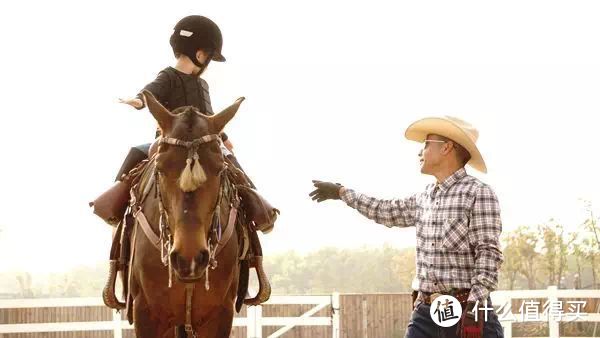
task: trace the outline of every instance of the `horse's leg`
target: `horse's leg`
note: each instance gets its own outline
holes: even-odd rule
[[[159,321],[152,318],[150,312],[149,307],[144,297],[142,291],[135,296],[133,303],[133,309],[134,323],[135,333],[137,338],[162,338],[163,336],[162,331],[159,327]]]
[[[229,309],[223,308],[221,315],[218,320],[219,324],[216,329],[216,333],[215,333],[214,337],[229,337],[231,333],[234,315],[234,310],[232,305]]]
[[[209,338],[216,337],[229,337],[231,333],[234,315],[234,310],[235,298],[237,294],[237,290],[238,282],[237,283],[238,274],[234,273],[234,281],[230,286],[223,306],[215,308],[215,314],[211,315],[213,319],[208,322],[201,328],[202,334],[197,337],[205,337]]]
[[[231,337],[230,336],[232,326],[234,314],[233,306],[229,309],[222,307],[214,308],[214,312],[210,314],[212,318],[209,322],[204,323],[201,327],[196,329],[197,335],[198,338]]]

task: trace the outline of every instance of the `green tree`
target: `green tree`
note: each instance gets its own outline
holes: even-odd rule
[[[565,239],[566,235],[563,225],[558,224],[551,219],[547,224],[541,225],[538,228],[542,239],[541,248],[540,266],[546,274],[547,280],[547,285],[560,285],[561,279],[565,275],[567,267],[567,258],[570,245],[569,239]]]
[[[503,241],[505,244],[503,251],[505,261],[502,265],[500,273],[501,284],[507,285],[506,287],[510,290],[514,290],[517,279],[524,268],[523,261],[519,256],[519,246],[520,240],[518,234],[514,232],[510,232],[503,236]]]
[[[274,294],[304,294],[329,293],[334,291],[350,293],[371,292],[392,292],[409,291],[414,273],[414,248],[406,249],[398,249],[388,245],[379,248],[342,249],[332,248],[326,248],[301,256],[294,252],[289,252],[277,255],[267,256],[265,260],[265,269],[271,282]]]
[[[582,223],[582,235],[583,239],[581,245],[581,250],[586,261],[590,262],[592,277],[593,287],[597,286],[599,281],[598,280],[600,272],[600,227],[597,220],[594,215],[591,202],[585,201],[585,207],[590,216]]]
[[[34,291],[32,285],[32,279],[30,274],[26,272],[16,276],[17,282],[18,280],[20,295],[18,296],[25,298],[30,298],[34,297]]]
[[[515,239],[515,253],[521,260],[519,267],[519,273],[527,280],[527,289],[535,289],[537,282],[537,274],[539,259],[539,254],[536,250],[539,240],[538,234],[532,231],[527,226],[520,226],[514,231]]]
[[[568,254],[574,258],[575,264],[575,272],[578,277],[576,278],[581,278],[583,265],[585,264],[585,254],[580,245],[581,240],[578,231],[571,233],[571,237],[569,241],[569,245]]]

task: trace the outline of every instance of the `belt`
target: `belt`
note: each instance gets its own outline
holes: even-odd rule
[[[449,295],[455,298],[462,304],[467,302],[470,293],[470,289],[453,289],[455,290],[436,292],[432,293],[419,291],[419,298],[424,304],[430,305],[438,297],[442,295]]]

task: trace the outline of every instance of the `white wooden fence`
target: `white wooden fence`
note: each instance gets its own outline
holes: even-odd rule
[[[281,326],[283,327],[268,336],[268,338],[276,338],[281,336],[290,330],[295,326],[332,326],[332,338],[340,338],[340,300],[339,293],[334,293],[330,296],[273,296],[265,305],[294,305],[298,304],[305,305],[315,305],[313,308],[298,317],[262,317],[262,306],[247,307],[247,316],[244,323],[240,323],[240,326],[247,326],[247,338],[263,338],[262,331],[262,326]],[[312,317],[314,314],[331,305],[332,313],[330,317]]]
[[[292,304],[309,305],[314,305],[313,308],[298,317],[262,317],[262,306],[252,306],[247,308],[247,317],[238,317],[234,318],[233,326],[246,327],[247,338],[263,338],[262,326],[282,326],[280,329],[268,336],[268,338],[278,338],[296,326],[332,326],[332,338],[340,338],[339,292],[328,296],[273,296],[265,305],[288,305]],[[67,322],[53,323],[0,324],[0,334],[11,333],[71,332],[76,331],[100,331],[104,330],[113,331],[114,338],[122,338],[123,330],[134,329],[129,323],[121,319],[121,314],[114,311],[112,321]],[[105,306],[101,298],[54,298],[52,299],[16,299],[0,300],[0,309],[78,307]],[[313,317],[317,312],[329,306],[333,309],[330,317]]]
[[[492,303],[494,307],[501,306],[499,313],[500,321],[504,329],[505,338],[517,338],[512,336],[512,324],[516,322],[547,322],[549,327],[549,337],[526,337],[530,338],[592,338],[600,336],[600,329],[599,327],[593,337],[561,337],[559,334],[559,323],[569,321],[566,317],[557,316],[549,310],[544,313],[538,313],[528,317],[524,312],[519,315],[515,315],[516,312],[510,307],[512,300],[516,299],[527,302],[536,299],[545,299],[539,305],[543,306],[546,302],[564,304],[560,299],[568,299],[579,298],[589,300],[589,299],[600,298],[600,290],[589,290],[559,289],[555,286],[551,286],[546,289],[536,290],[495,291],[491,293]],[[600,322],[600,308],[596,308],[594,313],[585,313],[578,317],[576,321],[595,322],[597,327]],[[508,316],[504,317],[505,314],[514,314]],[[568,312],[563,307],[565,314]]]
[[[332,326],[332,338],[339,338],[341,334],[340,327],[340,296],[337,292],[328,296],[273,296],[267,305],[314,305],[311,309],[297,317],[263,317],[263,310],[261,306],[247,308],[246,317],[234,317],[234,326],[246,328],[246,337],[253,338],[273,338],[280,337],[296,326]],[[559,302],[563,300],[582,299],[600,299],[600,290],[559,290],[553,285],[547,289],[538,290],[496,291],[491,294],[492,301],[495,307],[501,306],[498,313],[506,338],[513,338],[513,323],[532,322],[547,322],[549,329],[549,338],[559,338],[559,326],[561,322],[570,321],[567,317],[557,318],[551,311],[539,313],[534,318],[516,315],[522,309],[509,307],[514,299],[526,302],[534,300],[539,301],[541,306],[546,302]],[[0,337],[4,333],[28,333],[84,331],[112,331],[115,338],[122,338],[124,330],[133,329],[127,321],[122,321],[119,313],[113,312],[112,320],[104,321],[12,324],[0,323]],[[60,298],[58,299],[26,299],[0,300],[0,309],[76,307],[104,306],[101,298]],[[586,312],[576,321],[585,322],[595,322],[596,329],[592,335],[600,338],[600,308],[591,309],[588,305]],[[279,326],[280,328],[267,337],[263,337],[263,326]],[[331,315],[320,317],[313,316],[330,305],[332,310]],[[516,316],[505,316],[508,311]],[[362,315],[363,320],[367,320],[367,315]],[[408,294],[401,297],[410,297]],[[363,330],[367,327],[365,322]],[[365,305],[363,301],[363,313]],[[366,336],[366,330],[362,334]]]

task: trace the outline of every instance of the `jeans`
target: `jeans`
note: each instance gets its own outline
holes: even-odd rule
[[[457,338],[456,331],[459,323],[447,328],[439,326],[433,321],[430,315],[430,305],[420,302],[413,312],[407,328],[405,338]],[[495,312],[493,311],[488,311],[488,319],[484,324],[483,338],[504,338],[503,329]],[[488,298],[488,304],[492,303]]]

